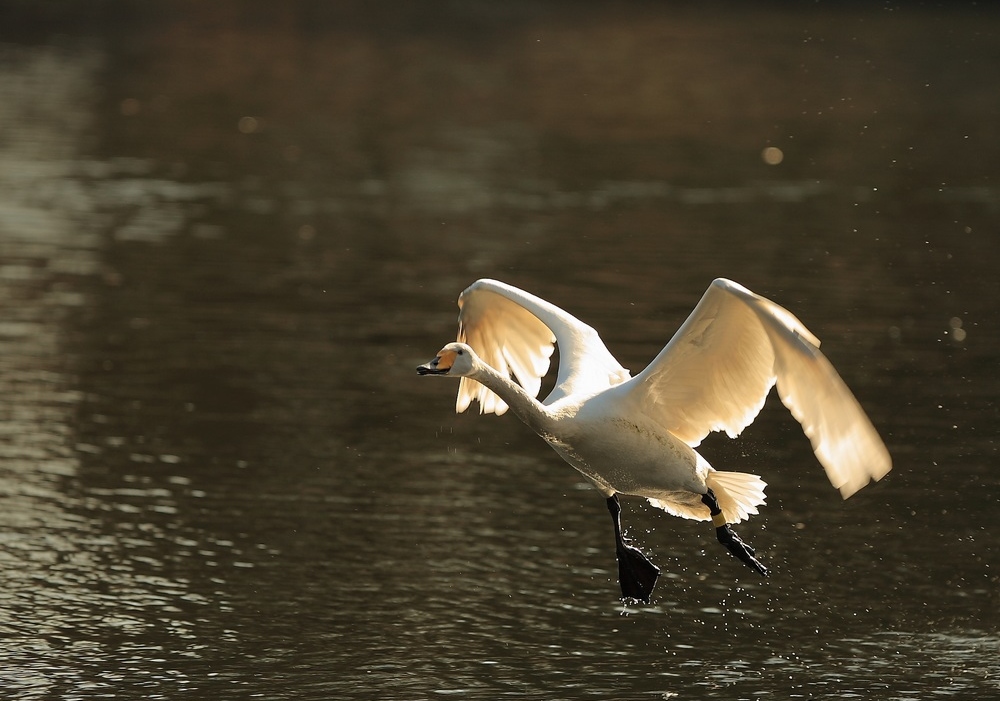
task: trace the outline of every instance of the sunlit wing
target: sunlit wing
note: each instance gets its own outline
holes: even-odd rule
[[[733,282],[721,279],[714,281],[686,321],[652,363],[629,384],[628,394],[644,403],[647,413],[690,446],[697,446],[710,431],[724,431],[733,438],[756,418],[771,388],[776,382],[779,397],[801,424],[829,478],[846,498],[873,479],[879,479],[891,469],[891,458],[863,409],[819,348],[819,342],[792,313]]]
[[[560,359],[555,387],[544,402],[550,403],[564,396],[598,391],[628,379],[629,375],[611,355],[594,329],[554,305],[519,289],[494,280],[483,279],[474,283],[460,295],[458,302],[460,308],[458,340],[471,346],[482,359],[501,374],[514,377],[529,394],[537,397],[541,386],[541,379],[547,373],[555,342],[559,345]],[[481,413],[503,414],[508,407],[498,396],[473,379],[461,378],[455,411],[464,412],[474,398],[478,401]]]

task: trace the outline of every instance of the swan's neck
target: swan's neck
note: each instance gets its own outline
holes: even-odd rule
[[[541,435],[547,435],[551,431],[555,418],[552,412],[538,400],[531,396],[519,385],[508,377],[502,375],[485,363],[479,362],[474,373],[470,377],[484,385],[500,397],[522,421]]]

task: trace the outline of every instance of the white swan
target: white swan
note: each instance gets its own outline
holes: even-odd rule
[[[622,598],[647,601],[660,571],[622,536],[617,493],[640,496],[675,516],[713,521],[719,539],[731,553],[764,576],[767,570],[728,525],[750,517],[765,500],[764,483],[757,475],[717,471],[694,449],[710,431],[724,431],[733,438],[754,420],[774,384],[783,403],[801,424],[829,478],[845,499],[892,468],[889,453],[860,405],[819,348],[819,340],[789,311],[727,279],[716,279],[676,334],[645,370],[633,377],[614,359],[594,329],[547,301],[499,281],[484,279],[474,283],[459,296],[458,342],[446,345],[431,362],[416,368],[420,374],[461,377],[455,411],[464,412],[475,398],[482,413],[502,414],[509,408],[604,494],[613,518]],[[555,387],[542,403],[536,399],[555,344],[559,344],[560,360]]]

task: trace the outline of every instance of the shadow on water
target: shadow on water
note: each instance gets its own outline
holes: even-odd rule
[[[1000,488],[996,475],[997,217],[997,16],[982,11],[748,14],[532,4],[371,11],[362,4],[102,3],[98,21],[62,24],[54,4],[10,4],[0,43],[0,481],[1,685],[22,698],[81,697],[462,698],[906,698],[983,696],[1000,691],[996,549],[991,539]],[[627,527],[665,572],[649,607],[619,605],[611,533],[602,501],[514,419],[452,414],[454,385],[416,378],[412,370],[454,335],[456,294],[477,276],[499,277],[554,301],[596,326],[625,366],[641,370],[717,275],[732,277],[790,307],[815,331],[887,440],[895,471],[845,503],[826,483],[799,429],[775,401],[736,442],[714,436],[703,449],[712,464],[759,472],[770,482],[768,507],[741,531],[774,570],[768,581],[751,578],[703,530],[632,500],[625,503]]]

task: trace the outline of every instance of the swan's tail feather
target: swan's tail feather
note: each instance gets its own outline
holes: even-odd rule
[[[711,519],[709,509],[701,503],[700,499],[691,499],[688,493],[678,493],[677,499],[665,498],[648,498],[648,502],[653,506],[661,509],[674,516],[696,520],[705,521]]]
[[[706,484],[714,492],[727,523],[738,523],[758,513],[757,507],[764,504],[766,500],[764,489],[767,485],[759,476],[741,472],[711,471],[706,478]],[[706,506],[706,515],[708,510]]]
[[[757,507],[764,504],[766,499],[764,492],[766,484],[759,476],[740,472],[722,472],[713,470],[706,476],[706,484],[714,492],[727,523],[738,523],[758,513]],[[673,515],[694,520],[707,521],[711,519],[709,508],[702,502],[699,495],[689,492],[677,492],[672,494],[665,494],[659,498],[647,498],[650,504]]]

